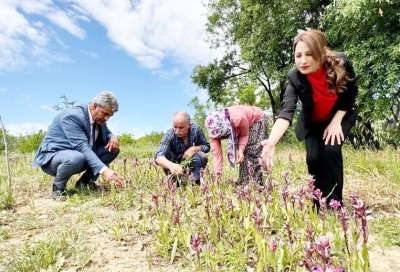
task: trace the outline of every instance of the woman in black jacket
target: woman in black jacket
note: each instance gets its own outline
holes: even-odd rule
[[[323,33],[318,30],[308,30],[300,33],[295,39],[293,47],[295,56],[295,67],[290,70],[288,74],[289,83],[286,89],[281,105],[281,109],[277,116],[269,138],[262,141],[263,149],[262,157],[266,167],[272,166],[275,146],[292,122],[298,99],[302,102],[302,109],[295,129],[298,140],[305,140],[306,150],[307,155],[306,159],[309,173],[315,177],[314,187],[322,192],[323,197],[327,198],[327,205],[333,199],[342,202],[343,180],[343,168],[342,145],[346,137],[355,123],[356,115],[356,97],[358,93],[358,89],[352,64],[345,54],[333,51],[327,47],[327,42]]]

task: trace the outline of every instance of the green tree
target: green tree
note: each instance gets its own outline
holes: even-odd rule
[[[205,130],[205,125],[204,127],[206,116],[207,118],[207,112],[209,109],[206,104],[201,104],[199,99],[196,95],[196,97],[192,98],[188,105],[189,106],[193,108],[194,108],[195,112],[193,116],[190,118],[192,119],[191,122],[193,122],[197,124],[202,127],[203,130]]]
[[[157,146],[160,142],[164,134],[163,132],[159,132],[151,131],[153,132],[149,133],[142,137],[137,140],[137,144],[140,146]]]
[[[324,7],[332,1],[283,0],[279,1],[251,0],[211,0],[208,6],[208,16],[207,31],[210,43],[216,48],[225,48],[227,53],[221,60],[216,60],[205,66],[196,66],[192,74],[192,81],[200,87],[207,90],[211,100],[222,104],[229,99],[229,94],[233,92],[235,97],[242,86],[254,86],[261,87],[264,91],[270,103],[263,105],[271,108],[274,115],[278,109],[280,94],[284,91],[286,84],[286,74],[293,65],[292,40],[299,29],[314,28],[318,27],[320,15]],[[242,100],[255,102],[249,96],[244,99],[242,92]]]
[[[17,149],[22,153],[28,153],[35,152],[39,147],[46,133],[42,130],[39,130],[38,133],[34,133],[23,136],[21,134],[17,139]]]
[[[65,95],[63,94],[59,97],[62,101],[63,106],[59,106],[59,104],[54,105],[53,108],[53,109],[57,111],[61,111],[65,109],[66,108],[74,106],[74,105],[77,101],[76,100],[72,101],[69,101],[69,98]]]
[[[120,143],[123,146],[130,145],[134,145],[136,144],[136,140],[134,139],[134,135],[129,133],[123,133],[123,134],[118,136]]]
[[[373,129],[376,125],[377,120],[386,120],[399,125],[400,102],[400,1],[362,0],[336,0],[329,5],[321,19],[321,27],[325,29],[332,47],[342,50],[348,54],[354,64],[360,91],[358,100],[361,122],[357,126],[360,133],[368,134],[372,138]]]
[[[6,129],[5,133],[6,139],[8,146],[8,151],[15,151],[17,147],[17,137],[14,136],[8,133]],[[3,133],[3,131],[4,130],[0,129],[0,152],[3,152],[5,149]]]

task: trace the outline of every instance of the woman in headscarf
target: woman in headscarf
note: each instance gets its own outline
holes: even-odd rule
[[[221,139],[228,139],[228,160],[232,168],[239,163],[239,176],[237,183],[241,184],[250,180],[260,183],[262,182],[262,166],[259,160],[262,150],[261,141],[267,138],[268,122],[264,113],[260,108],[254,106],[242,105],[238,105],[229,107],[221,111],[211,111],[206,118],[205,125],[210,137],[211,148],[213,156],[214,172],[217,176],[221,176],[223,171],[223,159],[221,143]]]

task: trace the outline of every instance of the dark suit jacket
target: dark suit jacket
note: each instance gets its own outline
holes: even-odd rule
[[[275,118],[283,118],[289,120],[292,124],[293,117],[298,99],[302,102],[302,108],[296,127],[296,137],[301,141],[303,140],[313,125],[312,119],[312,115],[314,107],[313,96],[311,86],[307,79],[306,75],[299,72],[297,68],[292,68],[288,74],[289,83],[284,94],[280,110]],[[351,62],[344,53],[337,52],[337,56],[343,59],[345,69],[349,77],[353,79],[346,84],[347,89],[342,93],[338,93],[338,98],[332,110],[332,118],[338,110],[346,111],[347,112],[344,118],[348,118],[353,126],[357,117],[356,106],[356,97],[358,93],[358,88],[353,67]]]
[[[90,122],[88,108],[88,104],[84,104],[65,109],[55,117],[46,134],[34,158],[33,166],[40,167],[50,161],[57,151],[66,150],[76,150],[84,155],[88,164],[92,169],[93,173],[96,175],[105,165],[97,156],[92,149],[89,142],[90,134]],[[106,122],[104,122],[99,130],[99,134],[96,143],[97,147],[106,145],[109,140],[113,135],[107,126]]]

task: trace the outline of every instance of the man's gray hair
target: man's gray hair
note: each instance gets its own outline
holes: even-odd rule
[[[189,124],[190,122],[190,115],[185,111],[177,111],[173,114],[173,118],[174,118],[179,115],[184,117],[188,122]]]
[[[112,92],[107,91],[103,91],[105,92],[102,92],[95,97],[92,102],[97,104],[98,105],[103,108],[109,106],[114,113],[118,111],[118,106],[119,108],[118,102],[115,96]]]

